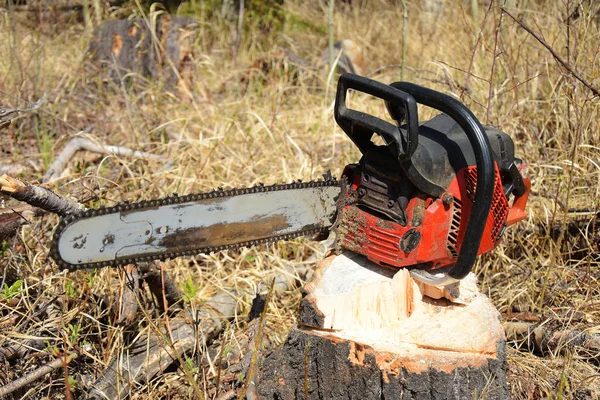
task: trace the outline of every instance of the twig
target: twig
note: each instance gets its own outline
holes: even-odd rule
[[[119,316],[116,324],[128,324],[134,322],[138,309],[138,303],[137,298],[139,290],[139,286],[140,275],[136,266],[132,264],[124,266],[123,273],[124,279],[119,312]]]
[[[166,311],[174,306],[178,309],[183,308],[183,295],[176,282],[167,274],[161,274],[161,268],[154,262],[152,263],[139,263],[138,267],[139,267],[142,277],[147,284],[150,290],[158,302],[161,309]]]
[[[125,147],[99,144],[94,142],[88,138],[82,137],[73,137],[67,144],[59,155],[52,164],[46,173],[43,178],[43,182],[48,182],[54,180],[61,174],[64,169],[66,164],[71,160],[75,153],[81,150],[85,150],[96,153],[102,154],[119,156],[123,157],[140,158],[164,163],[168,165],[167,160],[162,156],[136,150]]]
[[[45,102],[46,96],[45,93],[42,97],[28,107],[23,109],[15,108],[7,108],[0,106],[0,120],[6,120],[9,115],[17,113],[30,112],[35,110],[41,107],[41,105]]]
[[[270,286],[264,305],[258,324],[256,335],[253,337],[254,347],[249,366],[246,374],[246,382],[240,396],[242,399],[253,396],[248,396],[249,393],[253,393],[257,390],[253,379],[256,366],[257,359],[260,351],[266,318],[267,308],[272,296],[275,283],[275,279],[273,279]]]
[[[65,383],[65,396],[66,400],[73,400],[73,396],[71,392],[71,384],[69,380],[69,377],[68,364],[70,361],[68,354],[65,352],[63,355],[62,360],[62,364]]]
[[[239,5],[238,20],[236,36],[235,42],[233,48],[233,55],[234,61],[237,56],[239,48],[241,41],[243,30],[243,21],[245,9],[245,4],[244,0],[240,0]]]
[[[63,366],[65,362],[65,358],[59,357],[47,364],[35,370],[28,374],[9,383],[4,386],[0,387],[0,398],[4,397],[17,390],[39,379],[45,375]],[[68,363],[77,358],[78,356],[75,352],[68,355],[66,362]]]
[[[483,30],[485,26],[488,16],[491,10],[494,3],[495,2],[491,1],[488,8],[485,13],[483,21],[481,25],[480,31],[473,49],[470,60],[468,69],[467,70],[467,74],[463,88],[464,88],[460,97],[462,101],[464,94],[469,91],[469,82],[472,75],[471,73],[473,66],[476,53],[478,48],[479,48],[479,44],[483,36]]]
[[[7,175],[2,175],[0,178],[0,193],[8,195],[16,199],[27,203],[35,207],[63,216],[76,212],[84,208],[80,203],[62,198],[49,189],[40,186],[36,186],[16,178],[13,178]]]
[[[403,81],[405,78],[406,59],[407,37],[408,12],[406,2],[405,0],[400,0],[403,8],[403,17],[402,40],[402,52],[401,71],[401,75],[400,79]]]
[[[497,26],[496,25],[495,35],[493,55],[492,65],[491,66],[489,84],[488,97],[488,101],[486,111],[486,124],[489,124],[490,120],[490,111],[492,99],[493,86],[493,82],[496,62],[498,56],[497,51],[499,36],[500,31],[504,13],[501,7],[501,11]]]
[[[600,95],[600,91],[584,78],[567,62],[559,56],[553,48],[540,36],[534,31],[530,28],[522,21],[513,16],[505,7],[502,7],[503,12],[505,13],[538,41],[542,45],[550,52],[557,62],[563,66],[568,72],[578,80],[585,86],[593,93],[595,97]]]
[[[335,4],[334,0],[329,0],[327,17],[328,23],[328,32],[329,30],[328,38],[329,60],[329,65],[330,69],[334,69],[334,62],[335,58],[334,51],[334,21],[333,19]]]

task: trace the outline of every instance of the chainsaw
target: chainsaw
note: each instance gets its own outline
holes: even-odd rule
[[[336,122],[363,154],[358,163],[346,166],[339,180],[328,174],[321,180],[197,193],[81,211],[63,218],[55,231],[50,255],[62,268],[75,269],[125,265],[142,261],[161,260],[251,246],[304,236],[326,237],[334,231],[337,248],[361,254],[380,266],[397,269],[408,266],[414,279],[436,286],[446,286],[464,278],[471,270],[477,256],[493,249],[499,242],[507,227],[526,218],[525,208],[531,185],[526,173],[527,165],[514,156],[514,144],[509,135],[492,127],[484,127],[467,107],[452,97],[411,83],[398,82],[387,85],[358,75],[344,74],[339,77],[334,112]],[[389,117],[385,120],[348,107],[345,100],[350,89],[383,100]],[[418,116],[418,103],[437,110],[442,114],[420,125]],[[380,137],[379,144],[374,141],[375,134]]]

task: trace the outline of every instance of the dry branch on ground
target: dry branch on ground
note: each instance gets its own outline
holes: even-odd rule
[[[44,366],[40,367],[26,375],[13,381],[6,385],[0,387],[0,396],[4,397],[21,388],[32,383],[41,378],[45,375],[68,364],[79,356],[73,353],[59,357]]]
[[[160,162],[169,165],[169,162],[162,156],[141,151],[121,146],[107,145],[100,144],[85,137],[74,137],[65,146],[61,152],[56,158],[44,176],[43,182],[50,182],[58,178],[64,170],[66,166],[77,152],[83,150],[95,153],[122,157],[139,158]]]
[[[16,178],[11,177],[3,174],[0,178],[0,193],[10,196],[18,200],[43,210],[49,212],[64,216],[84,209],[83,205],[77,202],[60,197],[51,190],[45,187],[33,185]]]

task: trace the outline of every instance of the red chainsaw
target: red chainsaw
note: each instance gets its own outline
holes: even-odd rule
[[[375,263],[388,268],[410,267],[413,278],[437,286],[444,286],[464,278],[471,270],[477,255],[490,251],[498,244],[506,228],[526,217],[525,209],[531,185],[526,175],[526,164],[514,156],[514,143],[508,134],[490,127],[484,127],[467,107],[450,96],[409,83],[398,82],[387,85],[358,75],[344,74],[339,78],[335,107],[335,120],[363,154],[358,163],[346,166],[340,180],[327,176],[322,180],[198,193],[82,211],[64,218],[55,231],[51,255],[61,267],[72,269],[114,266],[157,259],[167,259],[266,243],[307,235],[323,237],[334,231],[338,247],[362,254]],[[383,99],[390,121],[349,108],[346,103],[349,89]],[[419,125],[417,104],[437,109],[441,114]],[[373,140],[375,134],[382,138],[378,146]]]

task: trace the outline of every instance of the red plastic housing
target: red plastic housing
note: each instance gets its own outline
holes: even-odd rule
[[[462,240],[471,211],[475,194],[477,170],[474,165],[460,170],[447,189],[447,193],[436,199],[428,197],[413,197],[406,208],[407,222],[405,226],[370,213],[354,205],[345,206],[343,215],[342,246],[350,250],[364,255],[370,260],[382,266],[395,267],[405,267],[423,263],[426,268],[436,269],[455,263],[462,245],[470,245]],[[526,218],[524,210],[531,184],[528,178],[524,178],[527,190],[524,195],[516,198],[511,207],[504,193],[499,170],[495,165],[495,186],[491,209],[485,222],[485,229],[479,246],[478,255],[490,251],[498,244],[505,227]],[[357,190],[358,182],[353,182],[352,190]]]

